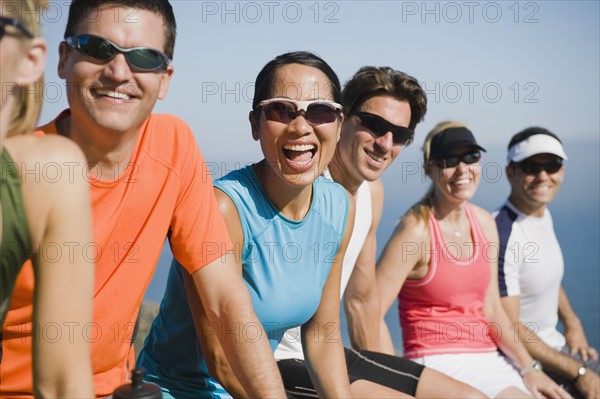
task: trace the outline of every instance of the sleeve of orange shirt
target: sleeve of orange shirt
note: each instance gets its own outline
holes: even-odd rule
[[[180,141],[177,148],[181,155],[177,157],[178,161],[177,168],[181,174],[182,183],[180,192],[173,215],[169,235],[171,249],[174,256],[190,274],[219,258],[233,248],[225,223],[217,205],[214,194],[211,176],[205,160],[202,156],[190,128],[181,121],[177,126],[176,135]]]

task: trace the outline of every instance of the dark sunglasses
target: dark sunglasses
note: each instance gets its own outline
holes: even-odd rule
[[[558,172],[562,168],[563,164],[562,159],[558,159],[556,160],[544,163],[539,163],[532,161],[523,161],[515,164],[526,174],[529,175],[537,175],[543,170],[549,174],[553,174]]]
[[[449,168],[457,166],[461,162],[462,162],[468,165],[474,164],[480,161],[481,157],[481,153],[479,151],[475,151],[468,153],[458,156],[459,155],[453,156],[449,156],[438,161],[441,168],[446,169],[444,168]]]
[[[413,130],[409,128],[392,124],[385,119],[377,115],[367,112],[355,111],[351,113],[360,119],[362,125],[378,137],[384,136],[388,132],[392,132],[393,138],[393,143],[406,146],[412,142],[414,135]]]
[[[66,39],[66,42],[70,47],[95,60],[105,63],[111,60],[118,54],[123,54],[129,66],[134,70],[142,72],[151,72],[165,69],[171,61],[169,57],[164,53],[154,49],[145,47],[123,48],[104,38],[92,35],[83,34],[81,35],[71,36]]]
[[[15,19],[6,17],[0,16],[0,40],[5,36],[6,32],[6,26],[12,26],[19,30],[22,33],[29,38],[33,38],[34,36],[22,23]]]
[[[311,125],[316,125],[334,122],[338,117],[342,110],[342,106],[332,101],[324,100],[298,101],[286,98],[274,98],[261,101],[254,110],[262,110],[267,120],[288,124],[302,114]]]

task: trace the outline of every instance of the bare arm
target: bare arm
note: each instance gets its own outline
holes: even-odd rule
[[[215,326],[210,323],[194,285],[193,280],[190,276],[184,273],[183,277],[189,306],[191,311],[198,337],[206,362],[209,373],[222,385],[229,394],[235,398],[247,398],[247,395],[228,362],[220,342]]]
[[[240,258],[235,252],[231,252],[192,274],[193,283],[202,305],[209,325],[204,325],[196,331],[213,331],[218,339],[200,340],[204,350],[212,357],[213,363],[208,366],[213,371],[229,364],[230,369],[220,370],[216,377],[223,386],[233,394],[245,392],[249,397],[277,398],[285,397],[282,381],[265,332],[254,312],[248,291],[242,280]],[[241,250],[243,243],[243,235],[236,208],[227,195],[215,189],[218,204],[227,224],[234,245]],[[253,325],[260,326],[262,333],[259,339],[252,342],[241,339],[227,339],[225,331],[236,331],[235,325]],[[226,361],[222,358],[225,353]],[[215,345],[220,342],[220,347]]]
[[[192,275],[194,284],[204,306],[208,320],[217,333],[228,362],[244,389],[250,397],[277,398],[285,396],[281,379],[269,344],[265,333],[251,343],[241,337],[233,339],[227,337],[226,331],[236,331],[236,326],[261,325],[254,312],[249,294],[244,284],[234,257],[233,253],[228,253],[221,258],[203,267]]]
[[[597,350],[589,345],[581,322],[572,307],[566,293],[561,285],[559,293],[559,307],[558,312],[559,318],[565,327],[565,336],[567,344],[570,350],[571,355],[578,353],[584,361],[588,361],[589,358],[596,359],[598,358]]]
[[[477,207],[477,216],[488,241],[488,252],[485,259],[490,259],[491,277],[485,300],[484,309],[487,320],[497,328],[498,333],[492,334],[492,338],[503,353],[513,360],[520,369],[525,369],[533,363],[533,358],[520,340],[515,340],[509,332],[515,329],[501,303],[498,284],[498,257],[499,239],[497,230],[494,220],[489,213]],[[564,398],[570,395],[559,386],[543,372],[535,371],[529,371],[523,377],[524,381],[530,391],[537,397]]]
[[[227,360],[215,328],[209,321],[201,301],[190,276],[184,274],[184,280],[188,301],[199,340],[207,365],[209,373],[235,398],[243,398],[248,397],[240,382],[233,371]],[[243,246],[243,234],[238,213],[231,199],[221,191],[217,189],[215,193],[220,210],[225,219],[231,239],[234,244],[234,259],[238,267],[238,272],[241,276],[241,250]]]
[[[40,245],[33,262],[35,277],[33,324],[33,387],[36,397],[94,397],[89,343],[82,333],[82,328],[92,321],[92,301],[94,285],[94,261],[86,257],[83,248],[92,242],[91,206],[88,185],[81,173],[72,173],[67,165],[83,168],[86,163],[84,156],[74,143],[61,137],[29,137],[21,136],[7,141],[7,148],[15,150],[15,161],[21,161],[26,170],[37,170],[33,165],[46,165],[51,163],[58,173],[52,179],[42,176],[23,178],[23,192],[32,240]],[[41,331],[49,331],[46,326],[56,326],[61,333],[56,340],[43,335]]]
[[[347,317],[350,339],[354,348],[375,351],[379,349],[379,315],[381,311],[381,307],[375,275],[376,254],[377,248],[376,235],[383,208],[383,184],[378,180],[369,184],[371,196],[372,214],[372,222],[367,237],[356,261],[355,266],[345,291],[344,304]]]
[[[342,261],[353,229],[355,213],[354,202],[350,197],[350,208],[343,238],[337,253],[334,258],[329,276],[323,289],[321,300],[315,315],[306,323],[302,327],[302,344],[310,377],[319,396],[323,398],[347,398],[351,397],[349,381],[344,352],[340,331],[340,322],[339,318],[340,308],[340,284]]]
[[[386,326],[384,318],[397,296],[409,274],[419,265],[427,264],[425,246],[428,241],[428,232],[424,221],[418,220],[412,215],[406,215],[400,222],[385,247],[377,265],[376,279],[381,302],[381,311],[379,318],[381,339],[380,344],[380,351],[394,356],[395,350],[389,332]]]
[[[500,299],[508,316],[512,323],[512,327],[514,334],[518,334],[515,338],[522,342],[532,357],[540,361],[544,369],[563,376],[571,380],[574,380],[581,365],[578,361],[546,345],[535,333],[535,332],[519,321],[520,307],[520,301],[518,296],[511,296]],[[576,387],[586,398],[593,398],[600,397],[600,377],[593,371],[589,369],[584,377],[578,379]]]

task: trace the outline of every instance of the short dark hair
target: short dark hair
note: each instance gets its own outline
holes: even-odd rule
[[[310,52],[302,51],[284,53],[276,57],[264,66],[257,76],[255,83],[255,91],[253,99],[252,108],[256,111],[256,106],[262,101],[271,97],[274,90],[274,76],[279,68],[291,64],[299,64],[316,68],[325,74],[330,83],[330,88],[334,102],[342,103],[341,86],[340,81],[331,67],[320,57]]]
[[[90,12],[99,8],[105,5],[117,6],[141,9],[153,12],[162,16],[165,24],[165,42],[163,50],[168,57],[173,59],[176,36],[176,22],[172,7],[168,0],[73,0],[70,6],[68,19],[64,37],[65,38],[75,35],[79,24],[86,18]]]
[[[363,103],[369,99],[376,96],[389,96],[409,103],[411,110],[411,119],[408,127],[413,130],[415,129],[417,124],[423,120],[427,110],[427,99],[426,94],[420,85],[417,79],[403,72],[387,67],[364,66],[356,72],[354,76],[347,81],[343,90],[343,100],[344,112],[349,115],[352,111],[359,110]]]
[[[562,144],[562,142],[557,135],[544,128],[540,127],[530,127],[521,131],[513,136],[510,141],[507,148],[508,150],[516,144],[521,142],[532,136],[540,134],[551,136],[557,140]]]

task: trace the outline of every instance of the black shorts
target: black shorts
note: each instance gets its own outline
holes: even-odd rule
[[[368,351],[358,351],[349,348],[345,348],[346,363],[351,384],[358,380],[366,380],[414,396],[424,366],[400,357]],[[288,397],[317,397],[316,393],[303,360],[297,359],[286,359],[277,362]]]

